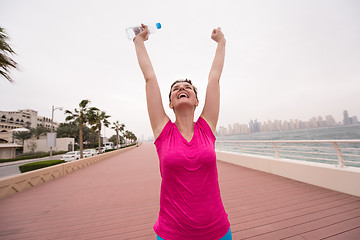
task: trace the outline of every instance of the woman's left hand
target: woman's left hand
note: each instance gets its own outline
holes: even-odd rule
[[[216,28],[218,29],[213,29],[211,36],[211,37],[215,42],[220,43],[221,41],[225,41],[225,38],[223,33],[222,32],[220,27]]]

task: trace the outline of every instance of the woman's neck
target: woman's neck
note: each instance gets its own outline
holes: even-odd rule
[[[187,112],[181,112],[181,114],[177,114],[175,111],[175,114],[176,118],[175,123],[178,129],[185,139],[189,141],[191,140],[194,132],[194,111],[191,111]]]

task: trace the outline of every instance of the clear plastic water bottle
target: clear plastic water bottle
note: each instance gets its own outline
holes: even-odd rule
[[[130,27],[125,29],[127,37],[129,40],[133,40],[135,37],[137,35],[145,29],[141,26],[136,26],[134,27]],[[161,29],[161,24],[159,23],[155,23],[157,24],[153,24],[147,25],[149,30],[149,33],[152,34],[156,32],[156,30]]]

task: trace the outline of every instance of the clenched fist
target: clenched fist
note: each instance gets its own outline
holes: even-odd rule
[[[215,29],[213,29],[211,36],[211,37],[215,42],[219,43],[223,41],[225,42],[225,38],[223,33],[222,32],[220,27],[219,27]]]

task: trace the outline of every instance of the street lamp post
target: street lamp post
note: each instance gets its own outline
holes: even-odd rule
[[[58,109],[60,110],[64,109],[61,107],[57,107],[55,108],[53,104],[52,108],[52,112],[51,127],[51,133],[52,133],[54,132],[53,125],[54,111]],[[50,157],[52,157],[52,147],[50,147]]]

